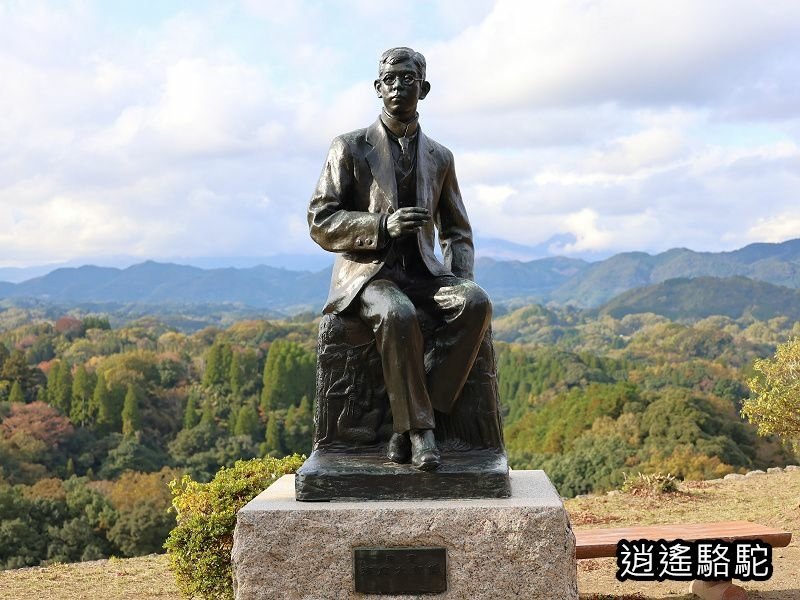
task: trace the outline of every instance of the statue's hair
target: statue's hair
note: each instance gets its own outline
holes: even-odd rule
[[[420,78],[424,80],[426,75],[426,61],[424,56],[420,53],[408,47],[396,47],[385,51],[381,56],[379,62],[379,78],[383,73],[386,65],[391,65],[406,60],[410,60],[414,65]]]

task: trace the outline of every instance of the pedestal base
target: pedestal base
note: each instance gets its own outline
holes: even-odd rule
[[[343,453],[315,450],[297,473],[295,481],[296,499],[300,501],[363,500],[419,500],[477,498],[507,498],[511,492],[507,459],[504,453],[488,450],[443,453],[441,466],[434,472],[421,471],[408,464],[396,464],[388,460],[384,454],[375,452]]]
[[[304,600],[368,598],[399,599],[413,597],[408,595],[366,595],[354,591],[354,548],[443,548],[446,553],[446,591],[425,598],[469,599],[522,598],[533,600],[578,600],[574,537],[561,499],[543,471],[511,471],[511,497],[502,499],[307,503],[295,501],[294,476],[285,476],[239,511],[233,546],[234,587],[237,600],[297,599]]]

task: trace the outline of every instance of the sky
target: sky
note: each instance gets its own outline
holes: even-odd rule
[[[373,123],[381,105],[372,87],[381,51],[397,45],[411,46],[426,55],[431,92],[419,105],[421,128],[454,152],[457,173],[480,253],[528,260],[538,254],[596,258],[633,250],[655,253],[679,246],[701,251],[732,250],[753,242],[777,242],[800,237],[800,2],[723,0],[643,2],[639,0],[441,0],[390,2],[374,0],[66,1],[0,1],[0,268],[56,263],[211,257],[323,254],[308,237],[305,209],[334,136]]]

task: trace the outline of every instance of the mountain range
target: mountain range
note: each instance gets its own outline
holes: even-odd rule
[[[176,264],[148,261],[125,268],[87,266],[56,269],[46,275],[15,284],[0,281],[0,298],[30,298],[65,305],[86,303],[187,304],[235,304],[258,308],[279,310],[290,313],[310,308],[324,300],[330,276],[330,269],[314,273],[306,271],[292,271],[263,265],[249,268],[228,268],[206,269]]]
[[[759,287],[759,281],[782,288],[800,288],[800,238],[776,244],[758,243],[730,252],[696,252],[682,247],[653,255],[642,252],[621,253],[596,262],[564,257],[551,257],[528,261],[479,258],[476,262],[476,279],[497,303],[535,302],[591,308],[603,307],[615,315],[626,302],[640,305],[659,292],[655,285],[674,279],[690,280],[706,277],[726,279],[725,286],[742,291],[733,296],[777,293],[774,288]],[[319,271],[295,271],[264,265],[242,268],[209,268],[149,261],[124,268],[88,266],[61,268],[19,283],[0,282],[0,299],[33,299],[65,305],[87,303],[186,304],[233,304],[291,314],[305,310],[319,310],[325,299],[330,279],[330,268]],[[617,304],[607,304],[622,294],[638,288],[649,288],[638,295],[619,297]],[[670,290],[687,289],[685,283],[671,285]]]

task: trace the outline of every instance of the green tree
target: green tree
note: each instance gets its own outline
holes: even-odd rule
[[[137,389],[130,383],[127,388],[122,411],[122,432],[124,436],[128,437],[132,436],[141,429],[140,401]]]
[[[255,407],[251,404],[247,402],[238,412],[235,426],[233,431],[234,435],[247,435],[254,439],[258,439],[261,428],[261,424]]]
[[[111,328],[108,318],[104,316],[90,315],[83,318],[82,323],[84,330],[88,331],[89,329],[110,330]]]
[[[229,380],[233,355],[230,345],[224,343],[218,342],[213,344],[206,354],[206,364],[202,382],[204,386],[225,385]]]
[[[265,441],[263,445],[263,454],[271,456],[281,456],[285,454],[282,439],[282,425],[278,417],[277,412],[273,411],[269,413],[266,430]]]
[[[116,522],[109,532],[108,537],[126,557],[159,552],[171,528],[175,526],[175,515],[169,509],[171,505],[171,495],[168,484],[181,474],[179,472],[165,467],[158,472],[146,473],[128,471],[122,474],[111,486],[107,494],[119,516]]]
[[[0,341],[0,371],[1,373],[3,368],[4,364],[9,357],[10,353],[7,347]]]
[[[229,382],[231,391],[234,395],[238,395],[244,383],[244,373],[243,366],[240,359],[240,352],[233,352],[231,359],[229,373]]]
[[[213,398],[204,398],[201,415],[200,424],[209,427],[216,428],[217,421],[216,420],[216,407]]]
[[[66,504],[69,509],[65,519],[60,526],[47,528],[50,539],[48,544],[47,559],[57,562],[73,562],[99,559],[109,555],[112,549],[107,539],[107,532],[109,525],[113,524],[117,517],[116,513],[107,497],[102,493],[89,487],[87,478],[73,478],[64,482],[66,493]]]
[[[104,373],[99,371],[92,399],[92,412],[97,411],[97,423],[100,428],[111,431],[118,431],[120,414],[118,412],[114,395],[107,385]]]
[[[4,362],[0,374],[0,378],[13,382],[19,382],[23,393],[27,396],[28,392],[33,390],[36,384],[37,374],[41,374],[38,369],[34,369],[29,366],[24,352],[20,350],[14,350],[8,358]]]
[[[198,411],[199,392],[195,387],[188,392],[187,402],[184,413],[183,425],[184,429],[190,429],[196,426],[200,421],[200,415]]]
[[[263,375],[263,386],[261,398],[261,407],[263,412],[283,409],[287,409],[291,406],[298,406],[303,396],[312,397],[314,393],[315,379],[315,354],[306,350],[296,342],[284,340],[276,340],[270,348],[265,365]]]
[[[741,411],[743,416],[753,423],[757,425],[759,434],[764,435],[776,434],[787,440],[800,452],[800,338],[795,338],[778,346],[772,358],[756,360],[753,367],[756,374],[748,383],[751,390],[751,397],[745,401]]]
[[[126,471],[150,472],[157,471],[169,462],[169,456],[162,451],[151,448],[138,439],[142,436],[131,435],[122,439],[119,445],[109,450],[98,472],[100,478],[109,480],[117,478]]]
[[[46,386],[46,402],[56,407],[56,393],[58,385],[59,373],[62,365],[61,361],[55,361],[51,363],[48,373],[47,371]]]
[[[21,386],[19,381],[14,381],[9,396],[9,401],[13,403],[17,402],[24,403],[25,401],[25,397]]]
[[[65,415],[70,415],[71,411],[72,386],[73,380],[70,366],[65,362],[59,361],[56,373],[54,377],[54,387],[49,395],[50,403],[55,407],[62,411]]]
[[[312,442],[312,435],[313,419],[310,402],[307,396],[303,396],[299,406],[288,409],[284,426],[284,442],[286,453],[308,454],[310,450]]]
[[[92,398],[96,382],[94,376],[87,371],[84,365],[79,365],[76,370],[72,385],[72,394],[70,416],[71,421],[77,425],[83,426],[92,421],[96,415],[92,415]]]

